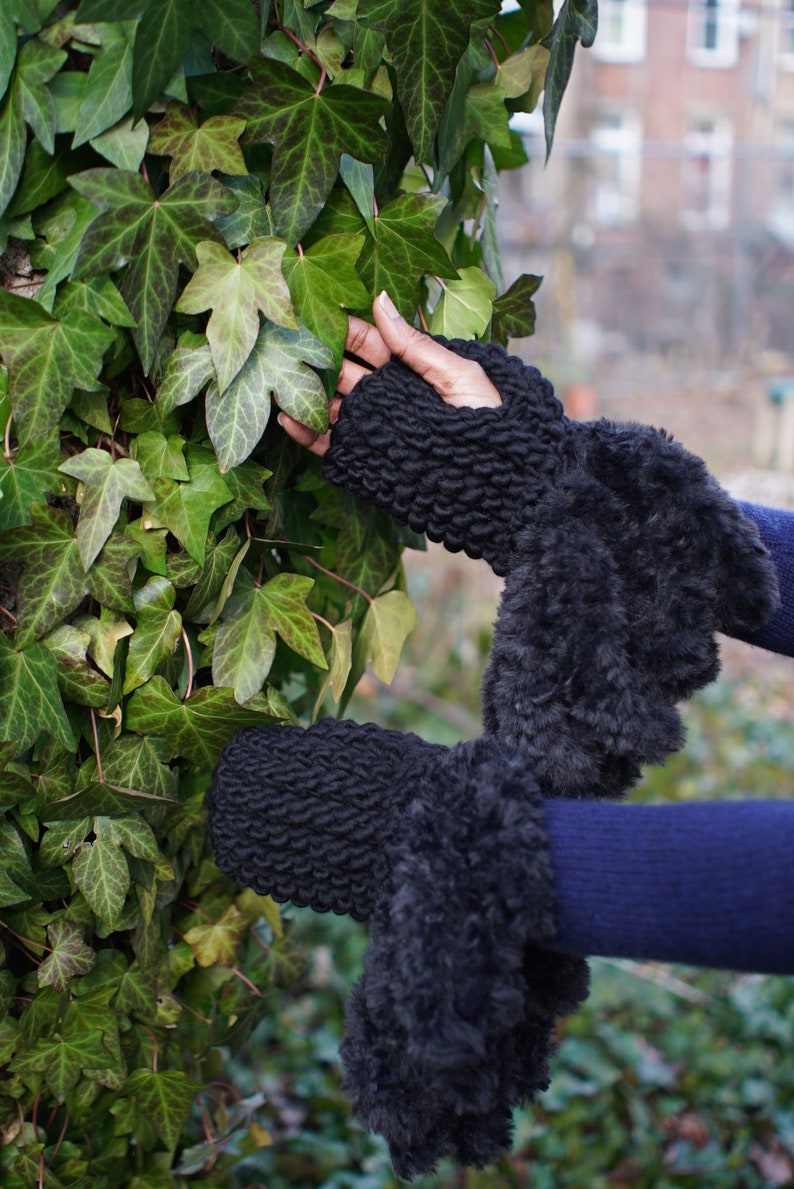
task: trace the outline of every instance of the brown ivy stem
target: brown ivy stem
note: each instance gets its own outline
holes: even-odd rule
[[[90,707],[90,714],[95,753],[97,764],[98,779],[100,784],[104,783],[101,757],[95,711],[93,707]]]
[[[43,1152],[39,1154],[39,1168],[38,1189],[44,1189],[44,1177],[45,1169]],[[36,1142],[38,1142],[38,1137],[36,1134]]]
[[[489,30],[495,34],[495,35],[501,43],[507,55],[510,56],[511,52],[510,48],[504,37],[499,29],[496,25],[492,25]]]
[[[212,1122],[203,1099],[200,1099],[200,1106],[202,1121],[202,1127],[207,1143],[215,1143],[219,1142],[220,1137],[216,1135],[212,1126]]]
[[[268,953],[272,953],[271,947],[266,944],[258,935],[253,927],[254,926],[249,926],[248,932],[262,949]]]
[[[16,629],[18,622],[16,616],[7,608],[0,603],[0,610],[6,615]]]
[[[6,460],[10,466],[13,465],[13,454],[11,450],[10,439],[10,432],[13,419],[13,412],[11,412],[6,423],[4,433],[4,453]]]
[[[489,52],[497,69],[499,68],[500,64],[498,57],[495,51],[491,42],[485,37],[485,45]]]
[[[144,159],[141,163],[140,168],[141,175],[146,183],[149,184],[149,179],[148,172],[145,161]]]
[[[371,605],[374,601],[373,598],[365,591],[360,587],[323,566],[317,561],[306,555],[301,555],[304,560],[328,576],[353,590],[364,597]]]
[[[423,329],[427,333],[428,331],[428,324],[423,310],[420,304],[417,308],[418,315],[422,325]]]
[[[332,624],[326,619],[321,615],[311,610],[310,613],[317,621],[325,626],[329,631],[333,632],[334,628]]]
[[[174,995],[173,998],[179,1005],[202,1022],[208,1027],[212,1025],[212,1021],[201,1015],[200,1013],[193,1009],[186,1003]]]
[[[237,977],[246,985],[247,985],[252,992],[257,998],[263,998],[261,991],[240,971],[236,968],[232,967],[231,972]]]
[[[215,1080],[207,1084],[207,1088],[216,1086],[219,1087],[236,1102],[242,1102],[242,1095],[232,1083],[219,1080]]]
[[[31,1120],[34,1132],[35,1142],[38,1143],[40,1142],[37,1117],[40,1100],[40,1091],[37,1091],[33,1103]]]
[[[282,31],[295,43],[297,47],[311,59],[321,70],[321,77],[316,92],[318,95],[324,84],[327,74],[326,68],[317,56],[288,28],[281,26]]]
[[[304,257],[304,250],[301,243],[296,244],[296,250],[299,257]]]
[[[192,652],[187,634],[183,625],[180,630],[187,656],[188,664],[188,679],[185,693],[183,701],[186,701],[190,696],[192,692],[194,677],[194,666]]]
[[[54,1159],[64,1139],[70,1118],[69,1110],[67,1108],[64,1120],[59,1137],[54,1148],[51,1159]]]
[[[38,943],[19,934],[14,930],[4,921],[0,921],[0,927],[2,927],[24,945],[33,947],[41,950],[47,953],[53,953],[52,948],[40,943]]]
[[[158,1043],[155,1034],[147,1027],[141,1025],[145,1031],[149,1034],[153,1042],[153,1061],[152,1072],[157,1075],[158,1069]]]

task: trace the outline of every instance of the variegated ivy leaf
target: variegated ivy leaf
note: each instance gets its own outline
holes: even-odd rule
[[[232,686],[237,702],[244,704],[261,690],[271,666],[275,651],[275,633],[279,634],[290,648],[320,668],[327,668],[315,620],[304,603],[314,585],[313,580],[298,574],[281,573],[260,587],[250,587],[238,601],[235,589],[234,612],[218,626],[213,649],[213,681],[218,686]]]
[[[261,438],[270,416],[271,398],[275,399],[281,409],[321,433],[328,425],[327,397],[321,380],[311,367],[330,367],[333,361],[332,352],[303,325],[293,332],[265,322],[261,327],[252,351],[240,372],[224,393],[219,392],[217,384],[212,383],[207,391],[205,409],[207,428],[223,472],[230,470],[245,461]]]
[[[200,170],[207,173],[217,171],[229,175],[246,175],[248,171],[238,141],[247,124],[245,120],[229,115],[217,115],[209,117],[199,126],[195,113],[186,104],[174,101],[169,104],[163,119],[152,128],[149,139],[149,152],[171,158],[169,176],[171,181],[192,170]]]
[[[120,458],[114,461],[106,451],[88,447],[79,454],[62,463],[59,469],[81,481],[85,486],[77,529],[77,541],[83,566],[87,570],[99,553],[117,522],[122,501],[127,498],[140,502],[154,499],[154,492],[137,462],[128,458]]]
[[[198,267],[175,306],[177,310],[194,315],[212,308],[206,331],[215,367],[218,389],[222,393],[241,369],[252,350],[259,330],[259,311],[277,325],[292,329],[298,326],[287,285],[282,274],[281,263],[287,244],[275,238],[263,238],[252,242],[237,259],[222,245],[208,241],[197,244]]]
[[[103,924],[112,929],[117,926],[130,887],[131,879],[128,865],[112,819],[98,815],[94,820],[94,841],[88,842],[84,841],[75,854],[72,865],[72,872],[76,885],[83,894],[92,910]]]
[[[86,974],[93,966],[96,960],[96,953],[83,941],[80,928],[66,921],[55,921],[47,929],[51,951],[39,967],[37,973],[37,982],[39,987],[50,986],[62,993],[66,993],[74,979]]]

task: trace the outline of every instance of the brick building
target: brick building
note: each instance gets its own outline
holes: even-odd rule
[[[542,123],[538,112],[519,126],[532,159],[529,167],[504,179],[500,217],[506,258],[514,271],[546,272],[550,318],[558,348],[587,356],[644,351],[714,369],[771,350],[794,356],[792,321],[794,286],[794,0],[600,0],[598,37],[591,51],[578,50],[569,89],[563,101],[551,161],[543,168]]]

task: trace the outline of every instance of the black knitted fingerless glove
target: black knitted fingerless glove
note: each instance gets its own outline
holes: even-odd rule
[[[759,627],[777,604],[774,569],[754,527],[696,458],[662,432],[642,425],[570,422],[541,373],[495,346],[456,341],[446,344],[462,356],[478,360],[503,396],[501,408],[459,409],[447,406],[428,384],[396,359],[364,378],[343,401],[323,467],[327,478],[450,548],[486,558],[507,580],[483,691],[485,728],[527,749],[544,794],[618,795],[636,781],[642,764],[658,762],[682,745],[683,731],[675,704],[714,678],[719,667],[715,632],[749,632]]]
[[[349,1006],[342,1052],[346,1071],[344,1084],[362,1124],[386,1136],[396,1173],[409,1180],[445,1156],[482,1167],[510,1143],[512,1108],[546,1087],[555,1019],[575,1009],[588,992],[585,961],[543,951],[536,946],[554,935],[554,894],[539,791],[522,755],[492,738],[448,750],[393,731],[327,720],[310,729],[271,726],[240,731],[222,754],[208,802],[210,830],[218,864],[228,876],[278,898],[371,917],[371,946]]]
[[[322,466],[325,478],[375,505],[381,511],[456,552],[462,550],[474,558],[485,557],[497,574],[505,575],[511,566],[516,536],[531,509],[572,461],[570,425],[550,383],[539,372],[497,346],[438,338],[457,353],[481,363],[503,398],[500,408],[454,408],[446,404],[432,387],[396,358],[363,379],[343,401]]]

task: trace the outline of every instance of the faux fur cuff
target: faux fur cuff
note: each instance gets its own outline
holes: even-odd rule
[[[588,992],[586,962],[540,951],[534,945],[554,936],[554,902],[552,872],[546,846],[540,795],[523,755],[493,739],[458,745],[442,760],[410,806],[389,849],[389,876],[371,922],[371,945],[348,1008],[342,1054],[346,1072],[344,1083],[360,1121],[387,1138],[395,1172],[406,1181],[432,1169],[439,1158],[449,1157],[464,1165],[485,1166],[510,1145],[512,1108],[547,1088],[555,1020],[575,1009]]]
[[[568,471],[533,511],[532,520],[517,536],[515,563],[507,578],[483,686],[484,729],[524,748],[546,795],[616,796],[637,781],[642,764],[661,762],[684,742],[677,704],[714,679],[719,667],[716,633],[756,628],[773,611],[778,599],[774,569],[755,527],[709,474],[704,463],[661,432],[645,426],[600,422],[577,427],[577,467]]]
[[[274,897],[371,918],[371,948],[350,1002],[342,1051],[346,1089],[363,1124],[387,1137],[396,1173],[410,1180],[445,1156],[482,1167],[510,1143],[512,1108],[546,1088],[556,1018],[573,1010],[587,994],[587,966],[583,960],[538,949],[554,935],[553,875],[547,850],[540,793],[523,754],[494,738],[446,749],[376,726],[326,720],[311,729],[269,726],[238,731],[217,767],[208,803],[210,829],[218,864],[227,875]]]

